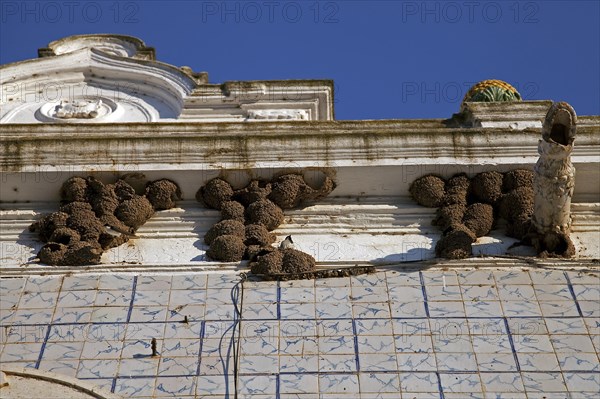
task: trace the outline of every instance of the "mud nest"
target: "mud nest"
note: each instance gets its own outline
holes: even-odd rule
[[[245,208],[240,202],[234,201],[225,201],[221,203],[221,219],[226,220],[231,219],[240,221],[244,224],[245,218]]]
[[[236,236],[243,240],[245,236],[245,228],[244,224],[239,221],[235,220],[224,220],[217,223],[211,227],[205,235],[204,238],[205,243],[209,245],[218,237],[224,235],[231,235]]]
[[[246,247],[243,242],[243,238],[235,235],[220,235],[212,241],[206,254],[212,259],[225,262],[237,262],[241,261],[245,253]]]
[[[465,174],[458,174],[445,181],[439,176],[427,175],[415,180],[411,185],[409,190],[414,200],[421,205],[431,207],[438,207],[432,224],[437,225],[443,233],[442,238],[436,245],[436,256],[451,258],[463,258],[472,254],[471,244],[479,237],[486,236],[502,218],[506,224],[506,235],[529,243],[531,220],[534,205],[533,182],[533,172],[523,169],[516,169],[505,173],[493,171],[479,173],[471,179]],[[538,240],[538,246],[543,249],[547,246]],[[564,247],[569,245],[555,244]]]
[[[223,202],[231,200],[234,193],[233,189],[229,183],[224,180],[219,178],[216,178],[209,181],[206,185],[201,187],[196,194],[196,199],[207,206],[207,207],[220,210]]]
[[[319,188],[315,189],[308,185],[301,174],[287,174],[276,177],[270,181],[258,179],[251,180],[247,186],[235,191],[230,184],[221,178],[212,179],[197,191],[196,199],[204,205],[221,211],[221,221],[217,223],[205,234],[204,241],[209,247],[206,255],[213,260],[232,262],[245,258],[250,260],[252,272],[267,275],[285,273],[296,273],[314,270],[315,262],[314,257],[294,249],[281,250],[272,246],[276,237],[271,231],[277,228],[284,220],[283,209],[291,209],[308,200],[316,200],[330,194],[336,186],[333,180],[326,176]]]
[[[67,179],[60,188],[61,204],[59,211],[44,215],[29,227],[30,231],[37,232],[40,240],[46,243],[37,254],[40,261],[46,264],[72,266],[94,264],[100,263],[101,256],[104,250],[120,245],[128,241],[130,236],[153,215],[155,209],[166,209],[175,205],[173,199],[180,199],[180,191],[175,183],[164,179],[149,183],[146,192],[151,201],[144,195],[137,195],[135,189],[124,180],[118,180],[113,184],[106,184],[92,176],[86,178],[77,176]]]
[[[246,221],[251,224],[260,224],[265,226],[267,230],[271,231],[275,229],[283,222],[284,218],[283,212],[280,207],[279,207],[269,200],[260,200],[250,204],[246,210]]]
[[[426,175],[414,181],[410,186],[409,191],[413,199],[420,205],[433,208],[440,206],[445,195],[445,181],[440,177],[433,175]]]
[[[147,184],[145,196],[155,210],[163,210],[175,207],[175,201],[181,200],[181,192],[177,184],[170,180],[166,179],[161,179]]]
[[[320,188],[314,189],[306,183],[302,175],[298,174],[285,174],[274,179],[272,185],[272,190],[268,198],[283,209],[291,209],[296,207],[307,200],[317,200],[328,196],[335,188],[335,184],[332,179],[326,176]]]
[[[292,274],[310,272],[316,270],[316,263],[314,258],[308,254],[291,248],[281,250],[277,249],[262,256],[259,256],[256,262],[251,263],[251,272],[255,274],[267,275],[282,274]]]
[[[490,171],[477,174],[472,180],[472,184],[471,185],[473,194],[479,202],[494,205],[498,199],[502,196],[503,174],[495,171]]]
[[[237,201],[245,206],[247,206],[256,201],[262,200],[266,200],[271,192],[272,191],[270,182],[262,180],[252,180],[245,188],[238,190],[234,191],[233,199]]]

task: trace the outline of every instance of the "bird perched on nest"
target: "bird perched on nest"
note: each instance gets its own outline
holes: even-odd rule
[[[289,248],[294,249],[295,247],[294,243],[292,239],[291,235],[288,235],[281,243],[279,247],[279,249],[287,249]]]
[[[118,227],[107,224],[104,227],[105,232],[110,235],[114,237],[118,237],[122,235],[124,235],[128,237],[138,237],[135,235],[128,231]]]

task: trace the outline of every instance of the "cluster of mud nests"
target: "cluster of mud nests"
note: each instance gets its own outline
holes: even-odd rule
[[[410,193],[417,203],[424,206],[438,208],[433,224],[438,226],[444,234],[435,247],[437,257],[454,259],[465,258],[472,255],[472,245],[478,237],[487,235],[501,218],[506,222],[506,235],[526,242],[529,236],[534,206],[533,172],[525,169],[518,169],[503,173],[491,171],[478,174],[471,179],[465,174],[458,174],[446,180],[434,175],[426,175],[414,181],[410,187]]]
[[[210,247],[206,255],[214,260],[230,262],[236,262],[246,258],[250,260],[251,271],[256,274],[267,275],[286,273],[300,273],[315,270],[315,261],[312,256],[292,248],[279,249],[272,246],[276,238],[272,231],[278,227],[284,220],[283,210],[295,208],[305,201],[314,201],[329,195],[335,187],[334,182],[327,176],[319,189],[315,189],[308,185],[301,174],[284,174],[269,181],[261,180],[252,180],[244,189],[234,190],[228,182],[220,178],[213,179],[199,189],[195,198],[207,207],[220,210],[222,220],[212,226],[205,236],[204,241]]]
[[[103,251],[127,242],[144,223],[158,210],[170,209],[175,206],[175,201],[182,198],[179,188],[174,182],[164,179],[149,182],[137,190],[125,180],[119,179],[113,184],[106,184],[95,178],[90,176],[85,178],[81,177],[72,177],[63,183],[60,193],[62,201],[59,211],[44,215],[29,227],[30,231],[38,232],[39,238],[46,243],[37,254],[41,262],[50,265],[86,265],[99,263]]]

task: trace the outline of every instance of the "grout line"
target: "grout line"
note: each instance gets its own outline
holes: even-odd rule
[[[276,393],[276,399],[280,399],[280,374],[278,373],[274,376],[276,376],[276,390],[275,395]]]
[[[353,332],[354,348],[355,356],[356,372],[359,373],[360,371],[360,363],[359,358],[358,341],[356,323],[355,319],[352,319],[352,328]]]
[[[277,281],[277,320],[281,320],[281,282],[279,281]]]
[[[114,393],[116,388],[116,384],[117,378],[116,376],[112,378],[112,382],[110,390],[111,393]]]
[[[506,317],[503,318],[509,341],[514,359],[517,368],[517,372],[521,373],[521,369],[517,354],[514,343],[511,331]]]
[[[422,292],[424,300],[424,304],[426,316],[428,319],[430,316],[427,294],[425,285],[424,276],[421,270],[419,273],[421,285]]]
[[[200,376],[200,372],[202,359],[202,353],[204,344],[205,334],[205,330],[206,322],[203,320],[201,323],[200,339],[199,346],[198,363],[196,372],[196,376]],[[163,339],[163,343],[164,345],[164,341]]]
[[[138,276],[134,276],[131,291],[131,298],[127,316],[126,323],[129,323],[130,321],[136,294],[137,280]]]
[[[441,379],[439,371],[436,371],[435,374],[437,378],[438,389],[440,397],[440,399],[444,399],[445,398],[442,386]]]
[[[562,271],[567,281],[568,287],[574,301],[580,317],[584,317],[581,309],[579,304],[571,281],[566,271]]]
[[[47,325],[47,329],[44,340],[40,349],[40,352],[37,360],[35,365],[35,369],[39,369],[39,366],[43,357],[44,352],[48,341],[52,326],[52,324]]]

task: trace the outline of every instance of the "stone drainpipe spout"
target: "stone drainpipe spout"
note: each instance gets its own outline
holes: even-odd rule
[[[535,166],[534,185],[534,212],[532,220],[532,242],[540,255],[570,257],[576,253],[569,235],[571,224],[570,206],[575,184],[575,170],[570,157],[576,132],[577,117],[573,108],[565,102],[558,102],[551,106],[545,118],[542,129],[542,138],[539,142],[538,149],[540,156]]]

